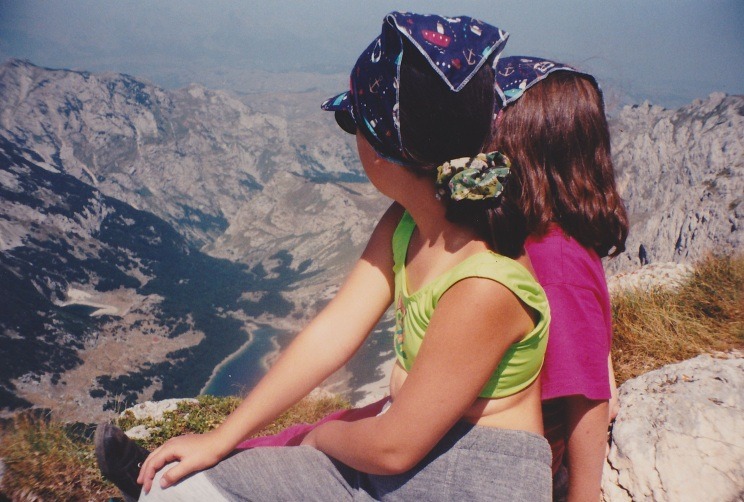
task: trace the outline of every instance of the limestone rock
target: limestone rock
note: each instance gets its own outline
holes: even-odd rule
[[[644,266],[629,272],[620,272],[608,278],[608,289],[612,295],[629,290],[647,290],[655,288],[666,289],[675,289],[682,285],[693,273],[693,268],[690,264],[684,263],[664,262],[666,263],[656,263]]]
[[[125,434],[131,439],[139,440],[143,440],[149,438],[151,434],[150,429],[143,425],[138,425],[126,431]]]
[[[195,399],[188,398],[186,399],[175,398],[155,402],[151,401],[140,403],[126,410],[122,413],[122,417],[126,412],[131,412],[137,420],[145,419],[149,418],[155,420],[161,420],[165,412],[176,410],[180,402],[194,403],[199,402]]]
[[[682,502],[687,501],[726,501],[741,500],[744,493],[744,387],[744,354],[735,353],[727,356],[704,355],[650,372],[628,381],[619,388],[620,410],[613,428],[610,452],[603,473],[603,500],[617,502],[649,500]]]
[[[631,227],[624,253],[605,264],[609,272],[614,273],[635,268],[644,256],[649,263],[674,261],[691,263],[710,252],[729,253],[744,246],[744,207],[742,203],[744,191],[744,96],[727,96],[721,93],[714,93],[704,100],[698,100],[674,111],[647,104],[626,107],[610,121],[613,160],[616,170],[618,188],[628,210]]]

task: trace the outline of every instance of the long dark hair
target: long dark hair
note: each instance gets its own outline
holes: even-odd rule
[[[557,223],[565,232],[586,247],[593,249],[601,256],[615,256],[624,250],[628,231],[627,213],[616,188],[610,148],[610,136],[602,98],[595,84],[588,78],[579,74],[561,71],[552,74],[526,91],[523,96],[502,111],[497,121],[490,148],[500,150],[512,160],[512,175],[516,181],[511,188],[520,187],[519,202],[526,219],[527,234],[544,235],[551,223]]]
[[[494,71],[490,64],[484,64],[463,89],[456,93],[450,90],[416,48],[405,50],[400,70],[399,103],[400,125],[403,144],[417,165],[410,168],[424,176],[434,177],[437,166],[454,159],[474,156],[484,151],[491,138],[494,104]],[[444,201],[447,205],[446,217],[453,222],[473,227],[493,249],[506,256],[515,257],[522,254],[526,234],[523,214],[518,203],[518,197],[506,195],[509,190],[509,181],[505,193],[497,199],[452,201],[445,194]]]

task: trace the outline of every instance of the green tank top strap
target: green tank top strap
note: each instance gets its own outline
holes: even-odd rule
[[[415,228],[415,222],[409,213],[405,211],[395,230],[392,238],[392,242],[394,262],[394,267],[393,271],[397,274],[400,269],[404,266],[408,247],[412,234]]]

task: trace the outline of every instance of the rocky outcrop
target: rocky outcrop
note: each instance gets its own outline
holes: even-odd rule
[[[192,398],[183,398],[181,399],[169,399],[161,401],[148,401],[140,403],[125,410],[120,414],[123,416],[128,413],[138,420],[150,419],[154,421],[162,421],[165,413],[177,410],[179,403],[197,403],[198,401]],[[133,439],[147,439],[153,432],[144,425],[138,425],[126,431],[126,434]]]
[[[615,295],[628,290],[675,289],[682,285],[692,274],[694,269],[692,265],[685,263],[664,262],[651,264],[625,272],[620,272],[608,278],[608,288],[611,295]]]
[[[641,260],[638,254],[643,254],[648,262],[692,262],[710,252],[729,253],[744,245],[744,194],[744,96],[729,96],[714,92],[707,100],[698,100],[677,110],[668,110],[648,104],[625,107],[611,122],[613,158],[617,173],[618,187],[628,209],[631,226],[626,252],[605,264],[610,274],[635,268]]]
[[[744,353],[717,356],[705,355],[644,374],[623,384],[619,389],[620,409],[612,431],[610,452],[603,473],[603,500],[615,502],[643,501],[650,500],[662,502],[732,501],[741,500],[744,495],[744,436],[742,428],[744,413]]]

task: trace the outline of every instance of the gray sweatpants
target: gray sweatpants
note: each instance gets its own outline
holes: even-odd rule
[[[551,501],[551,452],[547,441],[541,436],[527,432],[474,426],[460,421],[418,465],[406,473],[388,476],[372,475],[357,471],[308,446],[259,448],[237,452],[210,469],[196,474],[165,490],[159,489],[159,474],[150,493],[141,497],[140,501],[190,500],[303,501],[382,500],[387,501]]]

